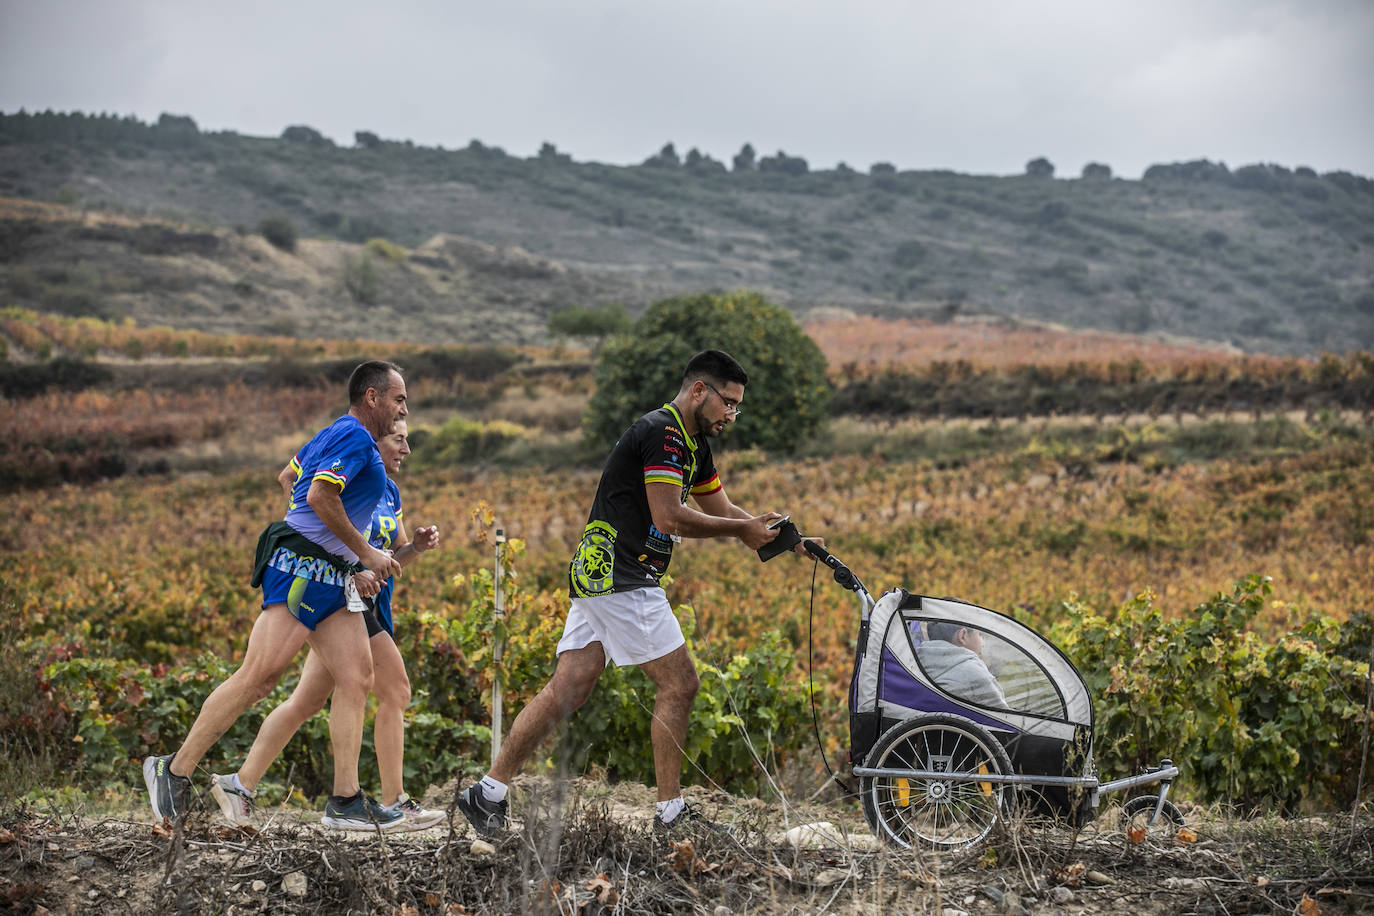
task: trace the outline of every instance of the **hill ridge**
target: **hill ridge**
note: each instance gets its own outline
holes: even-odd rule
[[[1001,314],[1107,331],[1169,334],[1267,352],[1300,354],[1374,347],[1374,181],[1347,173],[1264,165],[1231,168],[1205,160],[1152,166],[1141,180],[1111,179],[1109,169],[1066,181],[1040,174],[1004,177],[896,170],[879,162],[866,174],[849,169],[810,171],[801,157],[764,157],[738,172],[703,157],[679,159],[661,153],[639,167],[580,163],[550,145],[535,158],[521,159],[475,141],[462,151],[414,147],[359,132],[359,146],[342,148],[297,125],[277,140],[199,131],[192,119],[166,116],[156,124],[72,115],[0,115],[0,195],[35,202],[58,202],[252,234],[266,217],[285,218],[301,237],[357,244],[379,237],[421,253],[437,234],[465,238],[503,251],[497,274],[518,268],[525,251],[527,274],[566,268],[571,285],[532,275],[505,289],[483,283],[411,297],[346,281],[342,260],[306,312],[321,316],[320,304],[348,288],[360,306],[391,307],[377,318],[412,330],[400,313],[452,340],[484,339],[524,343],[543,341],[543,317],[557,308],[618,300],[634,311],[663,296],[704,290],[755,289],[796,312],[834,306],[876,316]],[[0,286],[9,304],[43,308],[43,293],[23,272],[52,270],[51,264],[6,244],[0,251]],[[164,323],[210,320],[198,298],[217,299],[194,287],[181,299],[152,297],[137,316],[159,313]],[[136,304],[101,292],[93,298],[114,316]]]

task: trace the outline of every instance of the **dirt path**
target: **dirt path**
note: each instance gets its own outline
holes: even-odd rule
[[[183,831],[127,819],[64,818],[11,808],[0,825],[0,905],[25,913],[444,913],[736,913],[1064,913],[1068,914],[1283,913],[1355,913],[1374,909],[1374,820],[1351,826],[1349,818],[1198,822],[1196,839],[1164,830],[1131,842],[1110,810],[1077,836],[1064,827],[1016,822],[978,851],[944,856],[878,847],[852,805],[780,806],[718,793],[688,791],[729,834],[698,831],[665,838],[649,829],[652,795],[642,786],[532,780],[521,784],[515,808],[525,819],[489,845],[478,843],[463,819],[418,833],[381,836],[327,832],[296,810],[266,811],[261,831],[220,827],[210,811],[195,811]],[[795,831],[824,821],[832,827]]]

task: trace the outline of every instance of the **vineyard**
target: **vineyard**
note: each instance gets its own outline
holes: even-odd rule
[[[1131,357],[1099,340],[979,327],[987,346],[967,347],[968,328],[885,322],[852,339],[814,329],[830,356],[837,393],[899,371],[904,379],[1014,379],[1033,370],[1043,382],[1117,379],[1127,385],[1180,379],[1330,394],[1331,402],[1304,412],[1301,397],[1250,410],[1220,401],[1185,418],[1168,412],[1028,413],[833,417],[827,434],[788,459],[724,446],[718,460],[732,500],[750,509],[784,511],[820,537],[876,590],[896,587],[967,600],[1018,616],[1052,636],[1081,666],[1097,701],[1099,767],[1120,774],[1169,754],[1184,767],[1184,797],[1256,808],[1348,806],[1356,789],[1371,636],[1370,570],[1374,568],[1374,481],[1367,355],[1303,363],[1162,346]],[[282,512],[274,473],[306,434],[340,408],[336,372],[351,360],[345,349],[276,377],[250,362],[226,378],[227,364],[138,365],[144,385],[110,382],[4,401],[0,418],[9,523],[0,534],[1,678],[15,686],[0,705],[4,791],[23,796],[61,775],[77,793],[135,784],[135,759],[183,734],[203,696],[233,668],[257,605],[247,569],[259,529]],[[582,526],[601,452],[578,440],[575,425],[589,391],[587,367],[553,351],[491,356],[458,372],[443,351],[411,350],[414,455],[402,478],[410,526],[439,524],[445,544],[397,581],[398,637],[415,685],[407,765],[416,784],[438,783],[485,766],[490,681],[503,677],[511,716],[547,676],[562,622],[567,554]],[[755,753],[777,778],[815,786],[820,765],[810,733],[810,698],[832,762],[847,744],[844,698],[858,622],[848,596],[794,555],[764,565],[737,543],[693,542],[678,552],[668,589],[703,673],[689,750],[689,781],[752,792],[764,782]],[[617,777],[646,779],[649,686],[636,671],[611,670],[571,731],[581,737],[559,759]],[[267,799],[293,785],[313,796],[328,783],[327,725],[314,719],[266,783]],[[508,551],[509,648],[499,670],[491,662],[492,533],[499,527],[513,540]],[[246,715],[205,763],[211,770],[242,757],[260,718]],[[946,361],[952,341],[971,358],[960,368]],[[222,384],[173,384],[177,373]]]

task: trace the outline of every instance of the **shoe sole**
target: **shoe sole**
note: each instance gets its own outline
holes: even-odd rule
[[[399,818],[393,822],[383,824],[379,822],[375,823],[370,820],[365,821],[347,817],[337,817],[326,815],[321,818],[322,826],[338,830],[359,832],[364,831],[370,832],[380,828],[384,833],[400,828],[404,818]]]
[[[472,804],[468,800],[467,795],[459,795],[458,806],[477,834],[486,837],[496,836],[500,834],[503,828],[486,826],[486,815],[481,812]]]
[[[430,828],[442,823],[445,817],[444,812],[432,812],[424,818],[416,818],[404,817],[405,826],[399,829],[410,831],[417,831]]]
[[[237,814],[237,810],[240,806],[220,786],[217,778],[212,777],[210,793],[219,806],[223,817],[232,825],[237,827],[251,825],[251,817],[243,817]]]

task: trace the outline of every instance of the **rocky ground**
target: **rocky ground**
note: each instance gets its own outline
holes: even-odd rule
[[[517,787],[514,829],[489,843],[478,841],[459,813],[442,826],[404,835],[341,834],[320,828],[315,817],[295,809],[264,810],[259,830],[219,826],[213,804],[192,814],[183,830],[153,824],[149,815],[95,818],[10,805],[0,820],[0,905],[23,913],[395,913],[408,914],[567,913],[960,913],[1171,914],[1180,913],[1355,913],[1374,909],[1374,821],[1335,814],[1328,818],[1237,820],[1189,810],[1191,833],[1165,829],[1132,836],[1120,828],[1119,810],[1103,809],[1096,822],[1077,834],[1063,826],[1013,821],[982,848],[952,856],[883,848],[872,839],[854,803],[784,805],[701,790],[687,792],[729,833],[696,830],[664,838],[650,830],[651,793],[640,785],[528,779]],[[429,793],[431,807],[452,802],[452,785]]]

